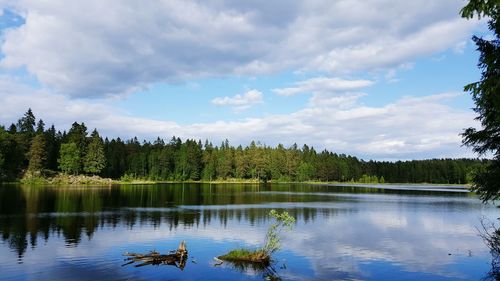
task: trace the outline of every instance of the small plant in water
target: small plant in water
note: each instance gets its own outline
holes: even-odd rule
[[[295,218],[289,215],[288,212],[279,213],[273,209],[269,213],[270,216],[275,219],[275,222],[269,226],[266,236],[266,240],[262,251],[266,253],[270,256],[275,252],[280,249],[281,232],[285,229],[291,230],[295,222]]]
[[[267,264],[270,262],[271,255],[281,248],[281,244],[280,243],[282,230],[286,229],[291,230],[295,222],[295,218],[289,215],[286,211],[281,213],[281,214],[274,210],[271,210],[268,215],[276,221],[270,225],[267,231],[265,242],[263,247],[255,250],[243,249],[236,249],[231,251],[225,255],[219,257],[218,259],[236,262],[257,262]]]

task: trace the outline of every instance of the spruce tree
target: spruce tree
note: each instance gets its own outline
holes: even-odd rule
[[[475,103],[474,111],[479,115],[475,118],[481,123],[481,129],[471,128],[466,129],[462,135],[464,144],[473,148],[473,150],[481,155],[492,153],[494,158],[485,170],[476,173],[473,177],[473,187],[483,201],[500,199],[500,83],[500,1],[484,0],[471,0],[461,11],[463,17],[471,19],[475,14],[479,17],[489,17],[488,26],[494,37],[490,40],[473,36],[472,40],[476,43],[480,56],[478,66],[481,70],[481,80],[464,86],[465,91],[470,92]]]
[[[17,124],[18,132],[24,133],[30,136],[34,135],[35,129],[35,125],[36,119],[30,107],[28,110],[21,119],[19,119]]]
[[[37,124],[36,129],[36,133],[39,134],[43,133],[45,130],[45,124],[43,120],[41,119],[40,119]]]
[[[87,150],[84,159],[84,172],[91,174],[97,174],[102,171],[106,164],[106,160],[104,152],[104,146],[103,142],[96,129],[95,128],[91,135],[90,141],[87,146]]]

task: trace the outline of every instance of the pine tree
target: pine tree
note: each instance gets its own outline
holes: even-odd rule
[[[106,160],[104,152],[104,146],[103,142],[96,129],[95,128],[91,135],[90,141],[87,147],[87,150],[84,159],[84,172],[92,174],[97,174],[102,171],[106,164]]]

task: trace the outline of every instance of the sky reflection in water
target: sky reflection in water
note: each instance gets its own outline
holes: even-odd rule
[[[298,219],[294,231],[284,234],[283,249],[276,255],[274,267],[282,280],[385,280],[389,279],[410,280],[478,280],[488,272],[490,257],[486,247],[478,236],[475,228],[483,215],[492,219],[498,216],[498,208],[482,205],[478,199],[467,193],[401,190],[358,187],[295,185],[235,185],[170,184],[153,186],[128,186],[105,188],[69,188],[0,186],[0,279],[25,280],[153,280],[157,279],[216,280],[262,280],[266,273],[258,270],[236,268],[227,264],[215,267],[213,258],[233,248],[243,246],[256,247],[262,243],[269,221],[266,215],[270,209],[285,209]],[[147,252],[154,249],[163,253],[176,248],[180,240],[186,240],[190,258],[183,271],[171,266],[123,267],[123,252]]]

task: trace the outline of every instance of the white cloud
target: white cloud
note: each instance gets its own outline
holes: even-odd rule
[[[461,19],[455,19],[453,20],[433,23],[425,26],[421,29],[410,34],[394,36],[394,34],[388,33],[381,33],[379,37],[368,43],[366,42],[355,45],[335,48],[331,50],[326,54],[317,57],[313,65],[323,70],[333,72],[345,72],[361,70],[369,70],[386,68],[400,64],[420,55],[431,54],[455,46],[457,42],[464,39],[464,30],[468,30],[470,26],[470,22],[465,22]]]
[[[346,109],[355,106],[359,98],[366,96],[366,94],[362,93],[349,93],[339,96],[334,96],[326,94],[317,93],[312,96],[309,101],[309,106],[318,108],[319,107],[334,107],[342,109]]]
[[[263,96],[261,92],[257,90],[253,89],[246,92],[242,95],[238,94],[232,97],[218,97],[213,99],[212,102],[214,105],[223,106],[233,106],[236,111],[241,111],[247,109],[252,106],[258,104],[263,103]]]
[[[229,121],[219,121],[208,123],[179,124],[173,121],[162,121],[130,116],[127,112],[120,111],[110,106],[108,100],[76,100],[41,89],[34,89],[19,84],[4,77],[0,77],[0,103],[2,107],[0,114],[0,124],[9,124],[16,121],[30,105],[36,116],[42,118],[48,124],[54,123],[59,130],[68,129],[73,121],[84,121],[88,128],[97,128],[103,136],[129,138],[134,136],[151,140],[159,136],[167,139],[174,135],[183,138],[209,139],[216,143],[228,138],[234,144],[247,144],[252,140],[259,140],[269,145],[275,145],[279,143],[290,145],[294,143],[313,145],[317,150],[326,148],[332,151],[350,154],[365,158],[396,160],[401,159],[416,159],[440,157],[472,157],[472,153],[461,145],[461,138],[459,134],[465,127],[475,126],[474,114],[468,110],[454,109],[451,104],[461,93],[446,93],[421,97],[406,97],[383,106],[369,106],[361,104],[358,100],[363,94],[349,94],[333,97],[320,97],[328,100],[318,101],[319,96],[312,95],[308,106],[289,114],[273,114],[260,117]]]
[[[459,19],[458,12],[463,3],[455,0],[426,0],[417,2],[380,0],[320,1],[295,2],[285,1],[254,1],[250,2],[216,1],[160,1],[136,2],[112,0],[106,1],[93,0],[76,2],[24,0],[10,2],[9,6],[24,16],[26,22],[22,26],[5,32],[1,47],[2,55],[1,66],[5,68],[24,68],[36,77],[44,86],[71,97],[99,97],[133,92],[152,83],[184,81],[196,78],[245,74],[255,75],[281,71],[325,71],[333,74],[393,67],[410,61],[420,56],[454,48],[456,44],[468,38],[477,21]]]
[[[338,78],[316,77],[303,81],[297,82],[294,87],[282,88],[277,88],[272,90],[279,95],[289,96],[301,93],[323,93],[353,90],[364,88],[373,84],[373,82],[369,80],[347,80]]]
[[[463,54],[467,46],[467,41],[462,41],[458,43],[457,43],[453,49],[453,52],[457,54]]]

